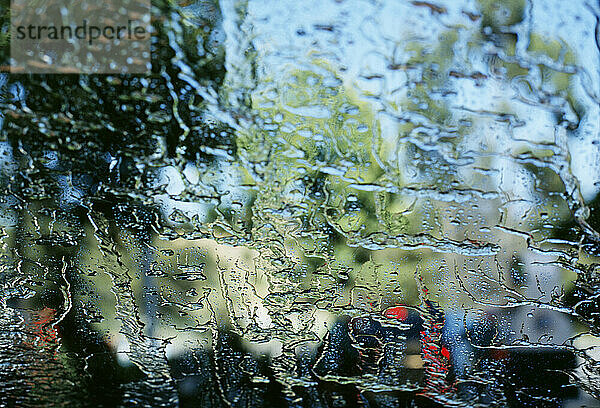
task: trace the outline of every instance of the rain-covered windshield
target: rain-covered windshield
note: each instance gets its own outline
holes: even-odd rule
[[[152,70],[147,74],[0,74],[0,407],[411,407],[594,407],[600,404],[600,4],[594,0],[419,1],[371,0],[190,0],[152,0]],[[1,65],[8,64],[8,0],[2,0]]]

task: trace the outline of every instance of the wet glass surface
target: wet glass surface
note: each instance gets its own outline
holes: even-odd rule
[[[305,1],[195,1],[181,3],[154,1],[153,73],[146,75],[0,75],[0,406],[291,407],[503,406],[518,407],[591,407],[600,405],[600,123],[599,2],[590,1]]]

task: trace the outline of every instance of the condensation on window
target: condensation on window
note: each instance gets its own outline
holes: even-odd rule
[[[248,0],[153,1],[152,72],[146,75],[0,75],[0,406],[147,407],[393,407],[403,406],[552,407],[598,406],[600,397],[600,4],[594,1],[522,0],[492,1]],[[0,57],[6,66],[8,53],[2,48]]]

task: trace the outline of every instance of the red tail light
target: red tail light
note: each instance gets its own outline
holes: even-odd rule
[[[397,307],[388,308],[384,313],[385,317],[390,318],[394,318],[402,321],[406,320],[408,316],[408,312],[406,308],[401,306],[395,306]]]

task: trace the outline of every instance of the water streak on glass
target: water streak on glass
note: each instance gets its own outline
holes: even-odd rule
[[[147,75],[0,75],[0,406],[287,407],[386,407],[409,406],[552,407],[599,406],[600,390],[600,3],[593,1],[522,0],[398,1],[155,0],[153,6],[152,72]]]

